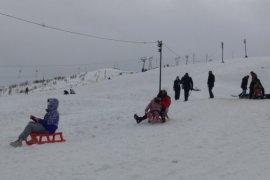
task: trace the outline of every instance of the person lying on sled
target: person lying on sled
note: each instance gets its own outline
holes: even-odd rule
[[[32,115],[29,117],[34,121],[30,121],[25,128],[16,141],[10,143],[11,146],[16,147],[20,147],[22,146],[22,142],[26,140],[28,136],[32,133],[54,133],[57,129],[58,128],[59,116],[58,110],[57,110],[59,102],[58,100],[54,98],[51,98],[47,100],[48,104],[46,111],[47,111],[43,119],[36,117]],[[33,144],[37,142],[37,139],[31,139],[29,144]]]

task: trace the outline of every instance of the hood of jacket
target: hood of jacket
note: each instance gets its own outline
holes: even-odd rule
[[[48,102],[48,106],[46,110],[48,111],[52,111],[57,110],[59,103],[58,99],[54,98],[50,98],[46,101]]]

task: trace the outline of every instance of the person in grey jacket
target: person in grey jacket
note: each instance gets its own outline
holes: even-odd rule
[[[16,147],[20,147],[22,146],[22,142],[26,140],[28,136],[32,133],[53,133],[57,130],[58,126],[59,118],[59,114],[57,109],[59,104],[59,102],[58,100],[54,98],[51,98],[47,100],[48,104],[46,111],[47,111],[43,119],[36,117],[32,115],[29,117],[34,121],[30,121],[25,128],[16,141],[10,143],[11,146]],[[36,141],[36,139],[32,139],[29,144],[33,143],[35,143],[31,141]]]

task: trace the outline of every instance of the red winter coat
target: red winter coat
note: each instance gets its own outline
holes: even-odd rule
[[[167,97],[162,98],[161,103],[162,107],[166,107],[164,108],[168,109],[171,103],[171,99],[170,96],[165,96]]]

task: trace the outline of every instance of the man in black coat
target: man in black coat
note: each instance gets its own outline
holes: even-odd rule
[[[246,96],[247,87],[248,83],[249,75],[247,75],[242,78],[241,87],[242,91],[239,95],[239,97],[243,97]]]
[[[189,93],[189,91],[193,89],[193,81],[192,79],[188,74],[187,72],[181,79],[182,88],[184,89],[184,93],[185,101],[189,100],[188,99]]]
[[[208,81],[207,82],[209,93],[210,98],[214,98],[214,96],[212,90],[214,86],[215,81],[215,77],[213,73],[211,72],[213,71],[209,71]]]
[[[179,75],[178,77],[177,75],[176,80],[174,80],[174,84],[173,88],[175,92],[175,100],[179,100],[180,96],[180,92],[181,88],[180,86],[181,82],[179,78]]]

